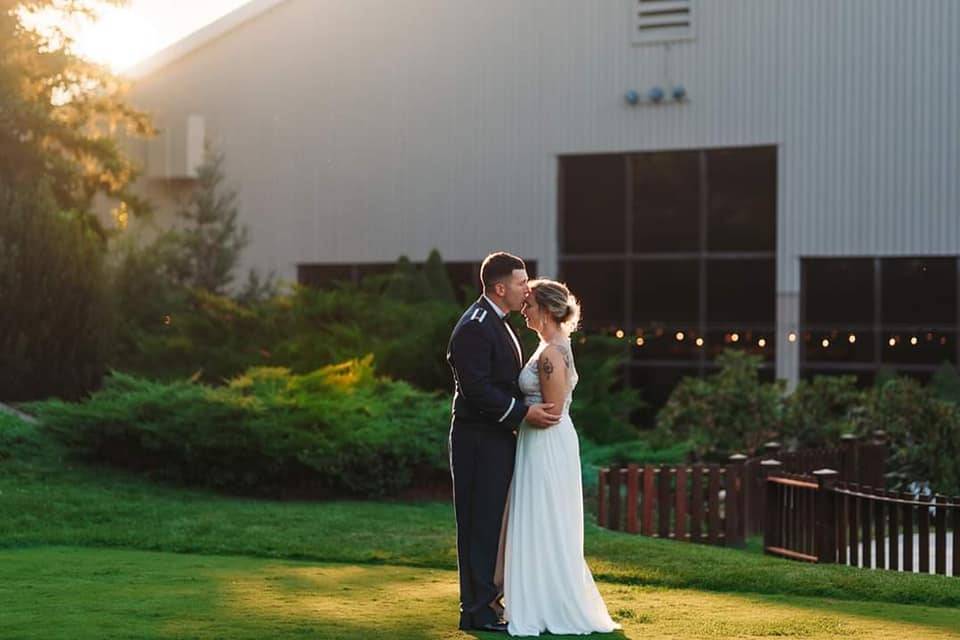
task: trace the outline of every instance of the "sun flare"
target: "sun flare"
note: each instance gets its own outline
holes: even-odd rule
[[[101,14],[99,19],[76,33],[74,49],[76,53],[91,60],[108,66],[115,71],[122,71],[143,60],[162,45],[161,34],[154,25],[128,8],[107,8]]]

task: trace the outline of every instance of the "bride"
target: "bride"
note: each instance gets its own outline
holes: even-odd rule
[[[521,423],[518,435],[515,467],[503,532],[503,566],[504,618],[508,623],[508,632],[515,636],[536,636],[543,632],[558,634],[583,634],[612,631],[621,627],[610,617],[583,556],[584,525],[581,470],[578,437],[569,414],[572,393],[578,379],[569,338],[578,321],[580,306],[565,285],[551,280],[537,280],[530,283],[530,293],[521,311],[528,327],[538,332],[541,344],[520,372],[519,383],[527,404],[547,402],[563,407],[561,422],[544,430]]]

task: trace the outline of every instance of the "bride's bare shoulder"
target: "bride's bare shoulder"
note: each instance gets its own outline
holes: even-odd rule
[[[570,369],[572,366],[572,353],[568,345],[560,343],[548,343],[541,351],[539,358],[539,364],[541,369],[547,368],[551,374],[554,368],[561,366],[565,369]]]

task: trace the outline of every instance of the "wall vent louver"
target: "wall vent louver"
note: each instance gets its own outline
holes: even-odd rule
[[[632,30],[632,43],[636,45],[669,42],[694,38],[693,11],[693,0],[635,0],[632,4],[633,11]]]

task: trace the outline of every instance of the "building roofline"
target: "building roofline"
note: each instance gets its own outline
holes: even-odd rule
[[[134,80],[141,79],[154,73],[197,50],[238,27],[283,3],[288,0],[252,0],[242,6],[193,32],[123,72],[122,75]]]

